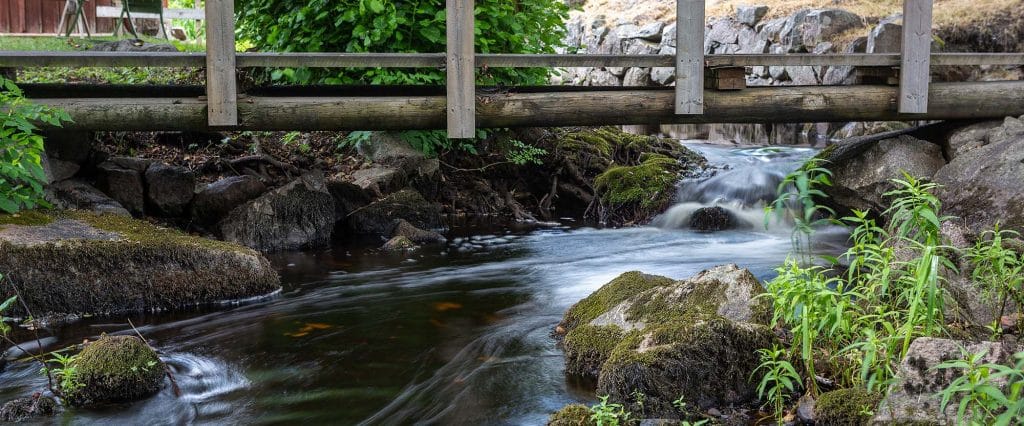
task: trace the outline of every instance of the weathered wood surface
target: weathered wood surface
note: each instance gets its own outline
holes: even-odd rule
[[[161,52],[101,52],[83,51],[61,52],[25,51],[0,51],[0,67],[92,66],[97,67],[138,66],[167,67],[203,67],[206,54],[186,52],[175,53]],[[446,58],[444,53],[293,53],[242,52],[235,54],[238,67],[313,67],[317,68],[346,67],[436,68],[445,66]],[[518,68],[543,67],[675,67],[675,55],[577,54],[571,55],[490,54],[476,54],[475,67],[514,67]],[[706,55],[703,60],[707,66],[820,66],[824,65],[847,66],[900,66],[900,54],[732,54],[728,55]],[[996,65],[1024,65],[1024,53],[932,53],[930,62],[932,66]]]
[[[903,7],[903,21],[900,78],[900,88],[899,111],[903,113],[924,114],[928,109],[928,87],[930,80],[930,49],[932,41],[931,32],[933,0],[904,0]]]
[[[740,90],[746,88],[746,83],[745,68],[741,67],[713,67],[705,70],[704,88],[718,90]]]
[[[213,126],[234,126],[238,124],[237,109],[237,92],[234,26],[234,0],[207,0],[205,5],[207,26],[206,39],[206,83],[208,103],[208,125]]]
[[[477,126],[481,128],[570,126],[731,122],[821,122],[971,119],[1024,115],[1024,81],[1011,82],[936,83],[929,87],[930,106],[927,114],[901,114],[897,112],[898,88],[886,86],[759,87],[751,87],[741,91],[705,91],[705,115],[675,115],[675,91],[668,88],[640,90],[560,91],[528,93],[480,93],[477,105]],[[446,123],[446,96],[264,97],[242,97],[239,102],[239,129],[258,130],[370,130],[445,129]],[[67,127],[98,130],[206,130],[205,101],[198,98],[97,98],[93,99],[35,99],[39,102],[65,108],[75,121]]]
[[[676,74],[675,81],[675,114],[681,114],[692,115],[704,113],[704,101],[703,97],[704,83],[704,27],[705,4],[704,0],[677,0],[676,56],[675,61]]]
[[[465,139],[474,138],[476,134],[475,107],[474,23],[474,0],[447,0],[446,7],[447,85],[446,119],[448,137],[454,139]]]

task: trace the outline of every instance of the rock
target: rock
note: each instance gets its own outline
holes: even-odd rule
[[[33,417],[42,416],[51,416],[57,413],[58,408],[56,401],[52,398],[37,393],[31,396],[22,397],[6,402],[0,409],[0,421],[14,423],[19,423],[28,420]]]
[[[662,32],[665,26],[664,22],[654,21],[637,28],[630,33],[625,34],[621,37],[625,39],[634,38],[642,39],[654,42],[660,42],[662,38]]]
[[[406,185],[405,177],[401,170],[392,167],[382,166],[374,166],[369,168],[357,170],[353,172],[351,178],[353,183],[363,189],[377,196],[389,193]]]
[[[993,228],[998,221],[1001,228],[1020,232],[1024,231],[1024,188],[1020,184],[1024,179],[1024,135],[1016,139],[997,143],[991,143],[960,154],[935,174],[934,181],[943,186],[937,193],[943,204],[943,213],[955,216],[965,221],[973,231],[978,232]]]
[[[805,424],[816,424],[816,401],[812,395],[808,394],[804,394],[797,402],[796,409],[796,418]]]
[[[342,175],[336,175],[327,179],[326,183],[329,192],[334,200],[335,208],[335,216],[337,221],[341,222],[351,213],[369,204],[372,200],[371,194],[360,187],[349,181],[347,177]]]
[[[348,226],[355,234],[368,234],[387,235],[391,232],[395,220],[403,219],[418,228],[437,229],[442,227],[441,206],[436,203],[429,202],[417,191],[410,189],[404,189],[373,202],[366,206],[351,213],[348,218]]]
[[[130,216],[129,212],[119,203],[93,187],[78,179],[72,179],[55,183],[46,188],[46,200],[59,209],[75,209],[86,210],[101,213],[107,213],[126,216]]]
[[[235,242],[262,251],[292,250],[324,247],[329,244],[335,221],[335,204],[320,172],[310,172],[284,186],[266,193],[232,210],[218,225],[225,241]]]
[[[419,229],[404,219],[399,219],[395,224],[391,233],[392,237],[404,237],[416,244],[421,244],[442,243],[448,241],[445,237],[436,232]]]
[[[122,205],[133,215],[140,216],[144,213],[144,208],[146,200],[142,174],[139,170],[125,167],[113,161],[107,161],[96,166],[96,188],[102,191]]]
[[[137,52],[180,52],[173,44],[153,43],[149,43],[136,39],[124,39],[121,40],[97,43],[88,50],[95,51]]]
[[[194,222],[202,226],[208,226],[216,224],[235,208],[265,193],[267,189],[265,184],[253,176],[244,175],[227,177],[206,185],[194,198],[191,209],[191,216]]]
[[[38,317],[48,314],[94,314],[99,315],[158,311],[261,296],[280,289],[277,274],[267,260],[254,251],[234,244],[195,237],[128,217],[66,210],[48,215],[38,212],[26,212],[16,216],[0,216],[0,267],[19,287],[21,298]],[[9,296],[10,290],[3,290],[3,297]]]
[[[569,404],[551,415],[546,426],[589,426],[594,423],[590,419],[591,413],[590,409],[586,406],[582,404]]]
[[[988,136],[989,132],[1003,124],[1003,122],[993,120],[970,125],[952,132],[949,137],[945,140],[944,149],[946,156],[951,160],[964,153],[971,150],[988,144]]]
[[[795,85],[818,85],[819,82],[814,70],[815,67],[805,66],[789,66],[784,68],[786,69],[785,73],[793,83]]]
[[[973,354],[984,353],[981,363],[998,363],[1009,364],[1011,354],[1024,349],[1019,347],[1006,347],[1000,342],[983,342],[975,343],[935,338],[919,337],[912,342],[896,373],[895,382],[890,386],[887,394],[879,405],[875,415],[871,420],[871,424],[957,424],[957,408],[960,398],[953,398],[944,411],[940,411],[941,399],[937,394],[962,372],[954,369],[940,370],[933,368],[945,361],[963,358],[963,350]]]
[[[663,28],[661,42],[662,47],[669,47],[676,48],[676,23],[672,22]]]
[[[769,7],[764,5],[755,5],[751,6],[745,5],[740,5],[736,7],[736,20],[741,23],[751,27],[755,27],[769,11]]]
[[[78,355],[76,364],[78,377],[83,386],[64,395],[64,399],[72,406],[84,407],[112,403],[136,401],[152,395],[159,391],[165,375],[164,365],[155,352],[140,338],[133,336],[104,336],[99,339],[86,345]]]
[[[439,170],[439,160],[427,158],[425,154],[415,149],[407,142],[394,133],[388,132],[373,132],[369,140],[359,144],[357,148],[358,152],[368,160],[376,164],[395,168],[403,172],[407,177],[416,176],[431,176]]]
[[[566,373],[599,379],[597,393],[610,395],[612,401],[628,401],[635,391],[645,394],[643,412],[633,414],[653,418],[678,418],[679,413],[671,402],[682,396],[702,409],[752,401],[755,397],[755,385],[750,382],[750,376],[760,361],[755,352],[774,343],[775,337],[766,325],[770,317],[770,305],[763,299],[754,299],[764,291],[755,277],[748,271],[732,264],[711,269],[681,281],[633,272],[625,273],[569,309],[560,325],[567,331],[563,343],[566,355]]]
[[[145,180],[147,188],[147,202],[156,209],[156,213],[166,216],[179,216],[186,212],[189,204],[194,197],[196,184],[195,176],[190,170],[184,167],[167,165],[162,163],[154,163],[145,170]]]
[[[890,204],[882,195],[894,187],[890,180],[903,177],[903,171],[918,178],[931,179],[939,169],[945,165],[940,146],[906,135],[902,135],[895,138],[866,142],[859,154],[840,159],[833,159],[827,166],[833,173],[832,181],[833,185],[824,189],[829,198],[828,202],[842,214],[850,210],[869,210],[876,214],[881,214]],[[840,149],[840,145],[848,145],[859,141],[843,142],[825,150],[819,156],[828,159],[829,153]]]
[[[170,36],[180,41],[185,41],[187,38],[187,36],[184,29],[180,27],[175,27],[170,30]]]
[[[94,141],[94,133],[85,131],[71,130],[56,128],[49,128],[43,132],[45,152],[49,157],[73,163],[80,164],[84,163],[89,159]]]
[[[899,53],[902,49],[902,26],[892,22],[883,22],[872,29],[867,39],[866,53]]]
[[[987,144],[997,144],[1020,138],[1020,137],[1024,136],[1024,122],[1017,118],[1011,117],[1006,117],[1003,122],[1003,124],[989,131],[987,135]]]
[[[851,12],[841,9],[824,9],[822,10],[812,10],[807,13],[798,28],[797,32],[802,38],[802,44],[806,47],[811,47],[815,46],[819,43],[830,40],[831,38],[851,29],[863,26],[863,19],[859,16]]]
[[[44,153],[41,157],[40,160],[46,178],[45,183],[47,185],[74,177],[81,168],[79,164],[52,158]]]
[[[821,393],[813,406],[813,415],[817,424],[830,425],[846,425],[853,426],[866,425],[881,399],[882,395],[878,393],[870,392],[860,388],[850,388]]]
[[[740,225],[740,221],[728,210],[719,206],[713,207],[706,207],[695,210],[690,216],[689,227],[692,229],[703,232],[709,232],[733,229]]]
[[[588,86],[622,86],[622,81],[608,70],[601,69],[592,71],[589,76],[588,81]]]
[[[652,81],[658,85],[664,86],[668,86],[675,81],[675,69],[668,67],[656,67],[651,69],[651,73],[650,76]]]
[[[645,68],[633,67],[628,69],[623,79],[623,86],[640,87],[651,85],[651,68]]]
[[[408,251],[415,250],[419,248],[415,243],[408,238],[404,236],[397,236],[390,239],[383,245],[382,249],[386,251],[390,251],[394,252],[401,251]]]

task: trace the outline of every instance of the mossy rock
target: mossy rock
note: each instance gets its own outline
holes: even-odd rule
[[[825,426],[858,426],[868,424],[871,419],[871,414],[878,405],[882,398],[882,394],[858,388],[851,388],[832,391],[821,394],[815,404],[815,416],[817,424]]]
[[[16,215],[0,215],[0,270],[18,287],[22,298],[35,315],[102,314],[166,310],[265,295],[280,289],[278,276],[267,260],[257,252],[236,244],[200,238],[124,216],[76,211],[63,211],[54,213],[29,212]],[[14,292],[8,286],[4,291],[5,298]],[[19,306],[13,309],[19,314],[24,314]]]
[[[142,340],[133,336],[103,336],[98,340],[86,345],[76,360],[78,379],[82,386],[64,395],[65,400],[71,405],[82,407],[111,403],[135,401],[152,395],[159,391],[165,374],[164,365],[155,352]]]
[[[571,404],[564,407],[551,415],[546,426],[591,426],[595,424],[590,418],[591,412],[587,406],[580,404]]]
[[[562,344],[566,352],[566,373],[598,380],[598,394],[609,394],[614,402],[627,402],[636,391],[645,394],[642,414],[647,417],[678,418],[685,416],[671,404],[681,395],[702,408],[752,401],[755,397],[755,387],[748,379],[760,361],[755,350],[772,346],[777,340],[768,326],[771,314],[770,301],[759,296],[764,292],[759,281],[750,272],[735,265],[725,265],[707,270],[682,281],[634,272],[625,273],[569,309],[559,327],[566,333]]]
[[[26,421],[34,417],[41,417],[52,416],[58,412],[58,407],[54,399],[37,393],[35,395],[18,398],[7,402],[0,408],[0,422],[7,422],[14,423]]]

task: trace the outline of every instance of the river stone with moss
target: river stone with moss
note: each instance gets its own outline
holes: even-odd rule
[[[196,237],[123,216],[75,211],[49,213],[27,212],[17,215],[0,215],[0,271],[17,286],[22,298],[34,315],[105,314],[167,310],[182,307],[261,296],[277,291],[280,287],[276,272],[262,255],[240,245]],[[10,286],[4,287],[4,297],[14,293]]]
[[[64,398],[70,405],[82,407],[111,403],[135,401],[152,395],[159,391],[165,374],[164,364],[150,347],[139,338],[132,336],[103,336],[98,340],[86,345],[77,357],[76,364],[79,386],[69,391],[65,390]]]
[[[768,326],[771,306],[766,299],[756,297],[764,292],[761,283],[747,270],[730,264],[713,268],[681,281],[628,271],[569,309],[559,328],[566,333],[563,342],[566,355],[566,370],[568,374],[598,379],[598,395],[609,395],[611,401],[629,405],[632,411],[645,417],[679,418],[684,416],[671,403],[681,396],[691,405],[704,408],[749,402],[755,399],[755,384],[748,379],[760,361],[755,350],[770,347],[777,340]],[[634,401],[637,394],[644,394],[642,407]]]

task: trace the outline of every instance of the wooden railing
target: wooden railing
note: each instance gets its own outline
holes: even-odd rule
[[[903,118],[928,112],[929,74],[931,66],[970,65],[1024,65],[1024,53],[930,53],[932,0],[904,0],[904,27],[901,54],[750,54],[704,55],[704,0],[678,0],[676,55],[532,54],[473,54],[473,0],[447,0],[447,53],[239,53],[235,51],[233,5],[232,0],[208,0],[206,4],[207,39],[205,53],[37,52],[0,52],[0,67],[63,66],[123,66],[206,67],[207,121],[210,127],[230,127],[239,125],[235,68],[256,67],[391,67],[400,68],[447,67],[446,107],[447,129],[451,138],[470,138],[475,135],[476,111],[474,67],[673,67],[676,71],[674,98],[675,114],[683,116],[705,114],[705,67],[782,66],[818,66],[899,67],[898,111]]]

